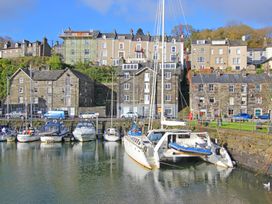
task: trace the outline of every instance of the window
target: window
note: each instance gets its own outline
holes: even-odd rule
[[[141,44],[137,44],[136,46],[136,50],[134,50],[139,52],[143,49],[141,49]]]
[[[233,115],[234,113],[233,109],[229,109],[228,112],[229,115]]]
[[[19,78],[19,83],[22,83],[20,84],[24,83],[24,78]]]
[[[36,97],[34,99],[34,104],[38,104],[39,103],[39,99],[40,98]]]
[[[220,63],[223,64],[224,63],[224,59],[222,58],[220,58]]]
[[[165,83],[165,89],[167,90],[171,90],[171,83]]]
[[[113,66],[118,66],[119,64],[119,59],[113,59]]]
[[[124,90],[129,90],[130,88],[130,84],[129,83],[125,83],[124,86]]]
[[[205,58],[203,57],[198,57],[197,60],[197,62],[204,62],[205,60]]]
[[[124,74],[124,78],[127,79],[131,78],[130,77],[130,76],[129,72],[125,72]]]
[[[255,86],[255,90],[258,92],[262,91],[261,90],[261,84],[256,84]]]
[[[236,54],[239,55],[241,54],[241,52],[240,48],[237,48],[236,50]]]
[[[102,65],[107,65],[107,60],[102,60]]]
[[[149,82],[150,80],[150,73],[145,73],[144,76],[144,80],[145,82]]]
[[[139,52],[136,52],[135,54],[137,59],[139,59],[143,58],[143,53]]]
[[[171,95],[166,95],[165,97],[165,101],[171,101]]]
[[[150,104],[150,96],[148,95],[144,95],[144,104]]]
[[[215,64],[219,64],[220,63],[220,59],[221,58],[217,57],[215,59]]]
[[[107,50],[103,50],[102,53],[102,57],[107,57]]]
[[[52,96],[48,96],[47,99],[47,103],[50,104],[52,103]]]
[[[241,105],[247,105],[247,98],[246,97],[242,97],[241,101]]]
[[[71,45],[74,46],[75,44],[75,40],[71,40]]]
[[[214,53],[214,49],[211,49],[211,55],[215,54]]]
[[[89,53],[89,49],[85,49],[84,52],[85,55],[88,55]]]
[[[240,70],[240,66],[235,66],[235,68],[238,72]]]
[[[176,54],[171,54],[170,56],[170,60],[171,62],[175,62],[177,58]]]
[[[19,87],[19,93],[24,93],[24,91],[22,87]]]
[[[156,51],[153,56],[154,61],[155,60],[158,60],[158,53]]]
[[[71,55],[74,55],[75,53],[74,49],[71,49]]]
[[[214,84],[209,84],[209,90],[210,92],[214,91]]]
[[[84,63],[87,64],[89,63],[89,58],[84,58]]]
[[[23,97],[19,97],[18,99],[18,103],[21,104],[25,103],[24,102],[24,98]]]
[[[221,48],[219,48],[218,53],[219,51],[219,55],[223,55],[223,49]]]
[[[84,43],[87,47],[89,45],[89,41],[88,40],[84,40]]]
[[[176,52],[176,46],[172,46],[171,48],[171,52],[174,53]]]
[[[205,100],[204,97],[200,97],[199,99],[199,103],[202,104],[204,104]]]
[[[229,92],[232,93],[234,92],[234,85],[229,85]]]
[[[172,116],[172,108],[165,108],[165,115],[168,116]]]
[[[149,93],[150,91],[150,84],[149,83],[145,83],[144,86],[144,91],[145,93]]]
[[[124,43],[122,42],[123,43],[119,43],[119,49],[123,50],[124,48]]]
[[[118,54],[119,59],[120,58],[124,58],[124,52],[121,52],[121,50]]]
[[[233,64],[236,65],[240,65],[241,59],[239,58],[233,58]]]
[[[52,94],[52,87],[48,87],[47,89],[47,93],[50,94]]]
[[[209,100],[210,103],[215,103],[215,98],[213,97],[212,96]]]
[[[247,85],[241,85],[241,91],[242,93],[246,93],[247,91]]]
[[[257,104],[262,104],[262,97],[258,97],[256,98],[257,100]]]
[[[231,97],[229,99],[229,105],[234,105],[234,99],[235,98]]]
[[[171,79],[171,72],[165,72],[165,79]]]
[[[107,46],[106,42],[103,42],[102,45],[102,49],[106,49],[107,47]]]
[[[198,52],[204,53],[205,51],[205,49],[204,48],[200,48],[200,51]]]
[[[199,92],[203,92],[204,88],[203,84],[199,84],[198,89]]]
[[[124,101],[129,101],[130,99],[129,95],[124,95]]]

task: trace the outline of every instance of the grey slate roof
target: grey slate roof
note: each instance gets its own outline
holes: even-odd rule
[[[54,81],[58,79],[66,70],[43,70],[41,71],[37,70],[33,70],[32,72],[32,76],[33,80],[38,81]],[[25,68],[23,69],[22,69],[29,77],[30,75],[30,70]]]
[[[225,74],[218,76],[220,75],[214,74],[197,74],[199,75],[192,76],[192,83],[196,84],[199,83],[265,83],[272,82],[272,77],[267,74],[262,74],[248,75],[244,76],[241,74]]]

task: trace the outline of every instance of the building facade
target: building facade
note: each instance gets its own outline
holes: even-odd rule
[[[272,77],[267,74],[258,74],[252,75],[243,73],[239,74],[223,74],[219,73],[207,74],[200,74],[192,76],[190,88],[190,107],[195,119],[196,118],[205,117],[203,118],[213,119],[220,116],[227,117],[241,113],[247,113],[256,116],[266,113],[270,113],[272,109],[271,98],[272,100]]]
[[[4,43],[4,48],[0,50],[0,58],[13,58],[29,56],[39,56],[37,57],[44,56],[50,56],[51,54],[51,48],[49,44],[48,43],[46,38],[44,38],[42,42],[38,41],[32,42],[25,40],[21,43],[17,42],[16,43],[12,43],[8,41]]]
[[[247,47],[245,41],[234,41],[225,39],[227,40],[198,40],[192,43],[191,48],[191,68],[195,70],[202,69],[225,69],[229,68],[232,70],[239,70],[246,69],[247,65]]]
[[[118,81],[119,87],[117,93],[117,116],[131,111],[138,112],[140,115],[145,117],[150,116],[150,110],[153,109],[153,116],[157,117],[160,113],[161,105],[161,66],[159,63],[155,69],[153,64],[135,64],[129,63],[131,64],[122,64],[119,68]],[[179,64],[175,63],[166,63],[164,71],[164,102],[165,116],[175,118],[178,114],[179,95],[181,74],[182,69],[180,68]]]
[[[118,66],[120,62],[133,63],[144,63],[156,60],[161,60],[161,38],[147,34],[134,34],[132,29],[129,34],[120,34],[116,32],[110,33],[102,33],[99,31],[73,31],[69,29],[59,36],[64,40],[63,49],[65,63],[70,64],[74,64],[79,62],[90,63],[101,65],[105,65]],[[169,62],[183,62],[183,40],[180,36],[176,38],[167,36],[165,38],[165,59]]]
[[[77,71],[69,69],[61,70],[44,70],[40,71],[36,70],[31,71],[28,69],[18,69],[11,77],[9,81],[9,94],[5,103],[9,106],[9,111],[18,111],[29,112],[31,102],[32,104],[34,114],[38,111],[45,111],[57,109],[68,110],[70,116],[78,115],[78,111],[79,107],[89,107],[93,106],[94,92],[94,82],[88,77]]]

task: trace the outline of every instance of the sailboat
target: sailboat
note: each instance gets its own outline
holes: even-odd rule
[[[113,127],[113,73],[112,75],[112,79],[111,96],[111,123],[110,128],[107,128],[103,135],[105,141],[114,142],[120,140],[120,135],[117,129]]]
[[[164,126],[184,126],[187,124],[182,121],[166,121],[164,114],[164,75],[165,47],[162,46],[161,78],[161,128],[157,130],[150,129],[146,137],[144,134],[127,134],[124,138],[124,142],[125,150],[129,156],[142,165],[150,169],[154,168],[160,168],[160,161],[164,158],[169,158],[173,159],[178,157],[182,158],[187,157],[197,157],[216,165],[228,168],[228,167],[232,168],[233,164],[232,160],[226,149],[212,142],[207,132],[193,132],[189,130],[179,129],[165,129]],[[162,45],[164,45],[164,27],[165,5],[165,0],[162,0]]]
[[[37,130],[35,130],[32,126],[32,69],[30,65],[30,124],[26,125],[17,135],[17,138],[18,142],[31,142],[40,140],[40,137]]]

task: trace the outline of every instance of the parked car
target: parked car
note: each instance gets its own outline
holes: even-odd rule
[[[232,116],[231,120],[235,122],[238,121],[247,121],[251,119],[252,119],[252,115],[245,113],[242,113]]]
[[[64,119],[68,118],[68,111],[58,110],[52,110],[54,111],[49,111],[43,115],[43,118],[48,119]]]
[[[19,111],[13,111],[9,113],[8,113],[5,114],[6,119],[7,118],[19,118],[23,119],[27,117],[27,114],[23,112]]]
[[[126,112],[128,113],[121,114],[121,116],[119,117],[124,118],[138,118],[141,116],[136,112]]]
[[[99,113],[91,112],[87,112],[85,113],[80,113],[79,118],[86,119],[91,119],[95,118],[99,116]]]
[[[270,114],[268,113],[258,116],[258,119],[267,120],[271,119],[270,118]]]

